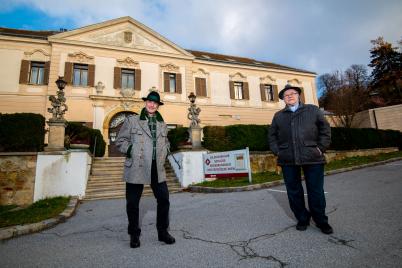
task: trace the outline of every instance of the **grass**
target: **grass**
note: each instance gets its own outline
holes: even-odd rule
[[[33,223],[37,222],[54,217],[61,213],[66,207],[70,199],[69,197],[55,197],[37,201],[28,207],[15,210],[16,206],[11,205],[5,206],[0,206],[0,228],[10,226],[24,224]]]
[[[234,187],[245,186],[250,185],[248,177],[240,177],[242,178],[224,179],[219,179],[212,181],[205,181],[201,183],[197,184],[195,184],[196,186],[213,187]],[[252,183],[250,184],[258,184],[275,181],[283,179],[282,178],[282,176],[277,174],[274,172],[264,172],[260,173],[253,173],[252,176]]]
[[[333,170],[361,165],[376,162],[382,161],[393,158],[398,157],[402,157],[402,151],[395,151],[397,152],[386,153],[382,153],[377,155],[367,156],[360,156],[350,157],[340,160],[336,160],[329,163],[325,166],[325,171]]]
[[[201,183],[195,184],[195,186],[212,187],[220,188],[225,187],[237,187],[250,185],[254,184],[258,184],[280,180],[282,179],[282,175],[280,173],[279,175],[274,172],[264,172],[260,173],[252,173],[252,183],[250,184],[247,177],[243,178],[239,178],[219,179],[212,181],[205,181]],[[371,156],[361,156],[351,157],[340,160],[336,160],[329,163],[325,166],[325,171],[333,170],[343,168],[356,166],[385,160],[397,157],[402,157],[402,151],[396,151],[398,152],[384,153],[380,154]]]

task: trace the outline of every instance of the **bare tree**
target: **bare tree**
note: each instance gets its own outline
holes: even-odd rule
[[[344,72],[337,71],[330,74],[325,74],[319,77],[319,83],[322,94],[320,98],[320,105],[329,111],[333,113],[335,117],[333,121],[336,126],[350,128],[359,124],[357,123],[355,118],[356,114],[364,109],[368,102],[368,92],[367,88],[368,82],[367,68],[363,65],[353,65]]]

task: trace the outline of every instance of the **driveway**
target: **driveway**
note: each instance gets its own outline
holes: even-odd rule
[[[80,205],[76,215],[66,222],[46,231],[9,240],[0,244],[0,267],[284,267],[401,267],[402,260],[402,161],[381,165],[325,177],[325,187],[329,220],[335,231],[333,235],[324,235],[313,225],[303,232],[295,230],[295,221],[289,209],[286,193],[283,186],[267,189],[247,192],[212,194],[201,194],[183,193],[171,195],[171,232],[176,238],[177,242],[173,245],[166,245],[158,241],[155,225],[156,205],[154,198],[144,197],[141,201],[142,232],[140,249],[129,249],[129,237],[126,232],[125,200],[108,200],[84,202]]]

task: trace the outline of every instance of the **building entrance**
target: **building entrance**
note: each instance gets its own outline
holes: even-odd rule
[[[115,114],[111,120],[109,126],[109,144],[108,149],[109,157],[122,157],[125,155],[121,153],[120,153],[117,148],[115,144],[116,139],[119,131],[122,126],[124,121],[127,116],[135,114],[137,114],[133,112],[122,112]]]

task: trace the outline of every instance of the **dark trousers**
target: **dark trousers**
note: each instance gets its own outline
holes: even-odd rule
[[[290,166],[282,166],[282,170],[288,196],[290,207],[297,220],[302,223],[308,223],[311,216],[316,224],[328,223],[328,218],[325,214],[326,203],[323,186],[324,182],[324,164],[312,164],[314,165]],[[301,168],[303,171],[307,190],[309,211],[305,208],[304,192],[301,179]]]
[[[157,201],[157,214],[156,225],[158,232],[167,230],[169,226],[169,210],[170,206],[169,197],[169,193],[168,188],[166,182],[158,183],[158,178],[156,161],[154,160],[152,163],[151,178],[151,188],[155,197]],[[139,206],[140,200],[143,190],[144,184],[138,184],[126,183],[126,210],[128,218],[128,234],[133,235],[139,236],[141,232],[141,229],[139,225]]]

